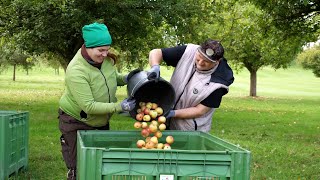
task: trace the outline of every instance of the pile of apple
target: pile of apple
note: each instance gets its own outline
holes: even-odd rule
[[[174,137],[170,135],[166,137],[166,142],[164,143],[159,142],[159,138],[163,137],[162,136],[162,130],[163,132],[166,128],[166,124],[165,126],[166,119],[164,115],[163,117],[163,109],[156,104],[157,103],[147,102],[139,102],[139,109],[137,109],[136,121],[133,126],[137,129],[141,129],[141,134],[144,139],[142,139],[138,140],[136,144],[138,148],[145,149],[167,149],[165,150],[171,149],[171,145],[174,141]]]

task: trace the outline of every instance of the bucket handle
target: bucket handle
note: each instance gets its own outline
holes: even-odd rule
[[[150,80],[155,80],[155,82],[158,82],[159,78],[157,78],[157,74],[154,72],[150,72],[152,73],[148,73],[147,79]]]

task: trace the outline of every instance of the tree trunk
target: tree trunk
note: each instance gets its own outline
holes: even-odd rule
[[[257,70],[251,70],[250,73],[250,96],[254,96],[253,97],[257,96],[256,92],[257,90]]]
[[[13,67],[14,67],[13,70],[13,81],[15,81],[16,77],[16,64],[14,64]]]

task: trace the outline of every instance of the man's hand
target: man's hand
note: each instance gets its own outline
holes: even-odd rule
[[[148,78],[154,79],[158,80],[160,77],[160,65],[153,65],[151,69],[148,71],[147,72]]]
[[[175,116],[175,111],[174,110],[170,110],[168,114],[166,115],[166,119],[167,119],[171,118]]]
[[[121,107],[123,111],[132,111],[135,107],[136,103],[135,99],[129,99],[128,98],[124,99],[121,103]]]

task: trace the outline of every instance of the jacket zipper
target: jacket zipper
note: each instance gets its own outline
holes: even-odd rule
[[[105,81],[106,86],[107,86],[109,98],[109,104],[111,99],[110,96],[110,89],[109,89],[105,75],[102,73],[101,69],[98,70],[101,72],[101,73]]]

